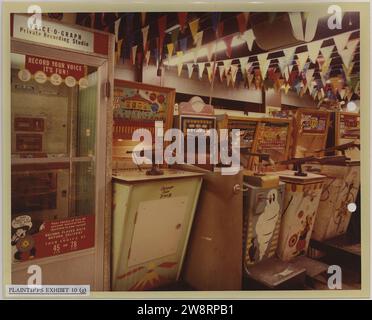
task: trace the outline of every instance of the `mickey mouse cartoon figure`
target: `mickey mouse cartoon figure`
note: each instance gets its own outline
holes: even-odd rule
[[[32,227],[31,217],[27,215],[19,216],[12,220],[12,233],[11,244],[15,250],[14,259],[18,261],[22,261],[34,258],[36,253],[35,242],[32,236],[29,234]]]

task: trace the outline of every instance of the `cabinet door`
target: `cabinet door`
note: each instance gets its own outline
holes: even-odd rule
[[[241,171],[238,175],[225,176],[220,173],[214,173],[206,174],[203,178],[203,183],[195,216],[185,260],[183,277],[185,281],[193,287],[199,290],[240,290],[242,281],[242,262],[243,202],[243,191],[234,191],[234,187],[238,184],[242,187],[243,181],[243,176]]]

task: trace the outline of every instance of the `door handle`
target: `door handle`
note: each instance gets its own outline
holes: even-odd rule
[[[236,195],[237,194],[240,192],[244,192],[248,191],[248,188],[244,186],[244,183],[242,187],[240,184],[235,184],[233,187],[233,191]]]

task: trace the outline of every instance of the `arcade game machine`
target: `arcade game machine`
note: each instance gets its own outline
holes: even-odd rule
[[[173,89],[119,80],[115,80],[114,97],[113,160],[113,195],[112,252],[111,284],[114,291],[139,291],[155,289],[173,283],[178,280],[182,266],[186,248],[202,181],[202,174],[183,170],[172,169],[158,162],[155,158],[156,151],[163,152],[163,148],[154,143],[156,136],[163,135],[163,130],[158,131],[155,125],[155,121],[163,125],[164,133],[172,126],[175,90]],[[131,140],[133,132],[137,129],[144,134],[147,127],[152,141],[147,146],[144,140],[140,151],[136,152],[135,143]],[[146,154],[146,150],[150,152],[149,158],[143,165],[138,162],[142,153]]]
[[[326,182],[321,196],[319,208],[312,235],[311,248],[310,254],[315,258],[321,258],[325,261],[337,262],[341,265],[345,265],[351,270],[360,276],[361,251],[360,242],[360,200],[358,201],[358,194],[360,190],[360,161],[358,155],[361,145],[352,141],[333,147],[323,149],[322,152],[330,153],[335,152],[337,161],[325,162],[317,165],[312,163],[307,170],[319,171],[322,175],[326,176]],[[355,219],[356,227],[352,228],[353,217]],[[355,137],[355,132],[353,129],[353,137]],[[355,158],[348,157],[347,154]]]
[[[288,168],[288,160],[291,141],[291,119],[263,118],[259,123],[254,145],[256,153],[247,153],[254,159],[251,163],[253,171],[244,177],[247,190],[244,203],[245,231],[244,246],[245,250],[243,253],[245,274],[244,285],[245,289],[281,289],[300,288],[305,279],[305,268],[289,263],[279,255],[280,259],[275,256],[280,248],[280,232],[283,224],[290,224],[287,221],[288,215],[283,215],[289,208],[287,196],[290,181],[284,177],[294,174],[291,170],[279,171]],[[296,199],[301,202],[302,198]]]
[[[174,117],[174,127],[179,129],[183,132],[185,151],[185,162],[192,151],[192,156],[195,156],[195,164],[200,167],[209,170],[213,170],[213,164],[210,163],[210,156],[211,130],[216,128],[216,117],[214,114],[213,106],[205,104],[203,100],[199,97],[196,96],[191,98],[189,102],[181,102],[178,108],[179,115]],[[206,138],[205,151],[201,153],[206,156],[205,163],[203,165],[198,157],[199,150],[198,139],[199,135]],[[188,140],[192,139],[195,143],[194,152],[188,148]]]
[[[197,290],[240,290],[242,286],[242,237],[243,223],[242,218],[243,192],[243,174],[241,170],[235,175],[222,175],[222,167],[218,164],[201,167],[198,163],[192,170],[204,173],[203,180],[203,185],[200,195],[186,255],[182,278],[188,285]],[[212,125],[211,119],[215,120],[213,107],[203,102],[197,97],[184,104],[180,104],[181,110],[180,119],[195,119],[206,121]],[[194,110],[193,115],[189,114],[184,116],[186,110]],[[204,111],[202,116],[199,111]],[[206,158],[208,158],[208,148]]]
[[[326,146],[328,129],[330,124],[330,112],[318,110],[316,109],[300,108],[293,114],[293,143],[291,153],[293,158],[304,157],[314,155],[314,150],[324,149]]]
[[[29,15],[14,14],[12,18],[11,59],[11,89],[10,93],[11,127],[11,234],[12,284],[26,284],[30,275],[28,271],[30,265],[41,265],[43,272],[43,284],[80,284],[91,285],[91,290],[104,290],[104,249],[105,217],[110,214],[107,196],[107,165],[106,121],[111,100],[109,91],[99,89],[112,80],[111,70],[114,52],[113,35],[97,31],[92,31],[52,20],[43,17],[43,32],[37,33],[29,27]],[[68,34],[67,38],[55,39],[52,43],[48,40],[53,36],[51,32]],[[71,39],[81,39],[73,45]]]

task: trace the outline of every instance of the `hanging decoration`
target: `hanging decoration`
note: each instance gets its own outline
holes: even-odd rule
[[[179,42],[179,46],[181,51],[186,52],[187,50],[187,37],[180,39]]]
[[[159,53],[160,59],[162,58],[163,48],[165,35],[165,31],[167,22],[167,17],[165,14],[158,19],[159,43]]]
[[[245,41],[246,41],[247,46],[249,51],[252,51],[253,43],[255,39],[255,36],[252,29],[249,29],[241,35],[241,38]]]
[[[167,44],[168,56],[170,58],[172,56],[174,48],[174,44],[173,43],[169,43]]]
[[[189,26],[191,34],[194,40],[194,44],[195,42],[195,38],[198,31],[199,25],[199,19],[196,19],[194,20],[190,22],[189,21]]]
[[[231,65],[230,69],[231,75],[231,79],[232,85],[234,88],[235,84],[236,78],[238,70],[238,66],[236,65]]]
[[[226,54],[230,59],[232,52],[232,41],[234,36],[233,35],[229,35],[229,36],[224,37],[224,39],[223,39],[225,43],[226,47]]]
[[[321,45],[322,45],[322,41],[320,39],[319,41],[315,41],[307,44],[308,51],[309,55],[309,58],[311,62],[316,63],[316,61],[318,57]]]
[[[182,75],[181,74],[183,65],[183,61],[182,56],[183,58],[183,52],[181,51],[177,51],[177,56],[178,62],[177,64],[178,76]]]
[[[202,79],[203,73],[205,67],[205,63],[203,62],[201,63],[196,64],[198,65],[198,73],[199,79]]]
[[[149,30],[149,26],[145,26],[147,27],[144,27],[141,29],[143,38],[143,44],[146,44],[147,42],[148,34]]]
[[[181,33],[184,33],[185,29],[185,25],[187,17],[187,12],[178,12],[178,20],[180,25],[180,29]]]
[[[191,78],[192,76],[194,64],[192,63],[188,63],[187,65],[188,73],[188,77]]]
[[[136,62],[136,58],[137,48],[138,46],[136,45],[132,47],[131,55],[131,59],[133,66]]]
[[[225,72],[225,66],[223,65],[219,66],[218,65],[219,72],[220,80],[222,83],[224,78]]]
[[[141,12],[141,26],[143,27],[145,25],[146,21],[146,12]]]
[[[203,35],[204,31],[201,31],[197,33],[194,38],[194,43],[197,49],[201,49],[200,48],[202,44]]]
[[[214,62],[211,63],[206,67],[208,76],[209,82],[212,83],[214,72]]]
[[[257,58],[259,62],[259,66],[261,73],[262,80],[263,79],[265,79],[267,71],[270,61],[271,60],[267,60],[268,54],[269,53],[263,53],[258,55],[257,54]]]
[[[246,29],[247,24],[249,16],[249,13],[241,13],[236,16],[236,17],[238,24],[238,26],[240,34],[243,34]]]

